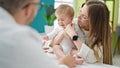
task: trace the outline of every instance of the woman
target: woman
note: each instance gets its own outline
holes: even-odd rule
[[[77,26],[74,26],[70,24],[67,26],[65,30],[66,32],[73,41],[73,42],[77,48],[78,51],[76,55],[79,57],[85,58],[84,59],[85,61],[91,63],[99,62],[102,63],[108,64],[112,64],[112,60],[111,47],[111,31],[109,23],[109,11],[107,7],[103,2],[97,1],[89,1],[87,2],[86,2],[82,8],[79,16],[78,19],[78,28],[76,28]],[[82,34],[82,38],[81,36]]]

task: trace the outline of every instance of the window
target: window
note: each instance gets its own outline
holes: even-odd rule
[[[60,4],[68,4],[74,8],[74,1],[76,0],[55,0],[55,5],[54,5],[56,9]]]

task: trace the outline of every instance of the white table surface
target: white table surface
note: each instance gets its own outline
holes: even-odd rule
[[[115,66],[111,65],[103,64],[93,64],[85,63],[85,61],[82,65],[78,65],[74,68],[120,68],[120,67]],[[45,53],[51,58],[49,59],[53,59],[56,64],[57,62],[57,60],[55,55],[49,53]]]

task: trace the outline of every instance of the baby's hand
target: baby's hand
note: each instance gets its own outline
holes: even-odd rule
[[[45,36],[43,36],[44,41],[45,40],[49,40],[49,38],[46,34]]]

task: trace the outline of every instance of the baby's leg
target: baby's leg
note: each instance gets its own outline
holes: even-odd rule
[[[53,47],[53,51],[55,55],[56,55],[58,59],[60,59],[64,57],[65,57],[65,55],[63,51],[63,48],[59,45],[54,45]]]

